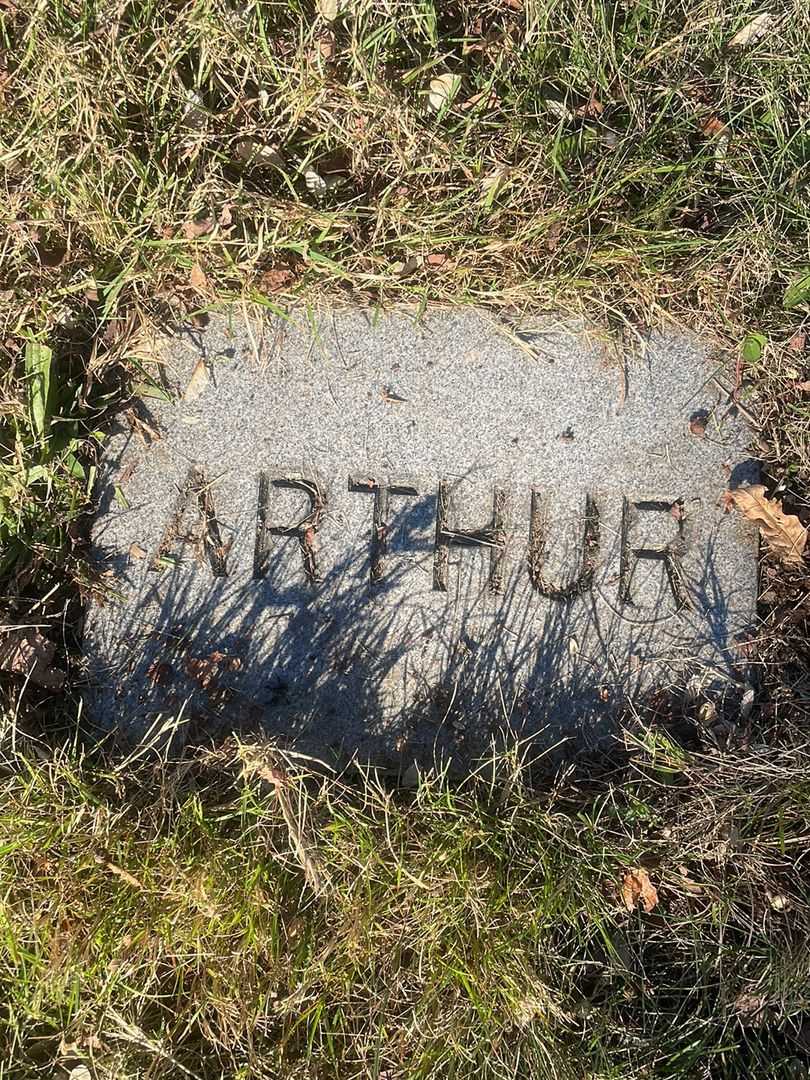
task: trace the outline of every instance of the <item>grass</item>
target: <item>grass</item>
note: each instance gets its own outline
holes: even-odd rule
[[[806,481],[807,407],[798,385],[804,361],[793,351],[808,311],[802,277],[810,264],[809,191],[810,14],[802,1],[775,4],[769,32],[744,48],[728,44],[759,9],[748,3],[653,0],[627,6],[580,0],[475,3],[363,2],[345,6],[331,22],[313,4],[198,0],[160,4],[111,0],[9,0],[0,11],[0,159],[6,196],[0,276],[0,342],[7,359],[3,409],[19,429],[26,376],[23,354],[27,338],[56,347],[52,409],[61,422],[36,448],[18,437],[14,459],[3,471],[4,532],[23,560],[54,549],[53,531],[75,516],[91,480],[75,460],[66,472],[64,454],[80,417],[83,437],[110,400],[115,371],[137,377],[145,353],[136,347],[141,327],[188,317],[228,298],[277,309],[296,301],[344,295],[379,304],[483,303],[513,315],[552,307],[582,310],[609,329],[629,331],[665,317],[692,324],[735,353],[750,334],[762,334],[760,353],[744,365],[783,406],[763,421],[768,450],[795,487]],[[36,471],[45,453],[46,483],[34,488],[46,508],[22,507],[21,464]],[[454,94],[436,111],[430,100],[431,81],[449,75]]]
[[[477,3],[363,2],[345,6],[331,22],[313,4],[197,0],[156,4],[143,0],[8,0],[0,11],[0,158],[5,196],[0,281],[0,345],[7,360],[2,408],[18,435],[2,472],[3,536],[25,562],[59,548],[53,534],[77,514],[91,480],[68,447],[78,419],[85,439],[111,398],[119,371],[136,378],[144,362],[137,335],[143,327],[188,317],[229,299],[276,309],[324,295],[382,304],[483,303],[512,315],[553,307],[582,310],[609,329],[627,331],[667,317],[709,332],[735,354],[750,334],[763,335],[744,367],[781,406],[763,419],[767,451],[798,493],[807,476],[807,405],[799,386],[804,360],[795,351],[808,309],[803,276],[810,265],[809,174],[810,14],[802,0],[772,4],[773,20],[765,36],[742,48],[728,44],[759,9],[745,2],[647,0],[628,6],[576,0]],[[19,437],[26,391],[25,341],[31,339],[56,348],[51,409],[60,421],[44,442]],[[430,82],[451,75],[452,97],[432,108]],[[32,487],[23,470],[43,467],[45,482]]]
[[[664,731],[636,729],[623,762],[587,786],[570,778],[543,795],[533,794],[517,761],[503,759],[460,788],[427,776],[412,793],[392,793],[373,781],[326,779],[260,746],[234,747],[181,763],[105,765],[63,753],[47,760],[22,751],[8,766],[0,800],[2,939],[0,982],[8,1035],[4,1075],[17,1078],[62,1075],[83,1062],[95,1077],[555,1077],[803,1076],[806,1072],[810,910],[800,864],[810,803],[807,750],[802,746],[717,753],[685,748]],[[628,911],[620,892],[625,873],[644,866],[659,895],[652,911]]]
[[[803,0],[773,0],[767,33],[744,47],[729,42],[762,8],[740,0],[409,2],[381,0],[336,5],[262,0],[0,0],[0,564],[4,611],[18,623],[35,622],[70,655],[79,593],[93,584],[81,548],[105,417],[148,379],[150,330],[231,301],[278,310],[323,299],[387,305],[486,304],[510,319],[555,307],[585,313],[622,341],[667,318],[710,335],[755,391],[758,449],[792,508],[804,511],[810,464],[806,334],[810,293],[810,12]],[[803,856],[808,822],[806,574],[764,565],[766,685],[750,719],[717,733],[690,722],[677,739],[661,722],[634,726],[628,752],[597,777],[563,776],[544,786],[513,761],[460,788],[434,776],[412,793],[390,793],[372,779],[328,780],[259,746],[171,762],[114,761],[55,746],[53,704],[46,743],[25,737],[43,717],[35,689],[5,675],[8,704],[0,808],[0,1023],[5,1039],[0,1076],[63,1076],[84,1062],[94,1078],[157,1077],[634,1077],[792,1077],[808,1072],[808,900]],[[630,867],[646,869],[659,894],[650,913],[621,906],[621,881]]]

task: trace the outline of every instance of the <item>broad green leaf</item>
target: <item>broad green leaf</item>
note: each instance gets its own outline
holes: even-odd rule
[[[37,438],[44,442],[49,424],[50,381],[52,360],[52,351],[48,346],[29,340],[25,350],[25,367],[28,384],[28,399],[32,430]]]
[[[804,301],[810,299],[810,267],[805,267],[801,274],[789,285],[785,292],[783,303],[784,309],[790,309],[795,307]]]
[[[741,349],[742,357],[745,361],[750,363],[755,362],[760,359],[767,341],[766,337],[760,333],[752,332],[747,335],[743,341]]]
[[[27,470],[25,477],[26,486],[47,479],[49,474],[47,469],[42,465],[36,465]]]
[[[133,385],[133,393],[137,396],[142,397],[153,398],[165,401],[172,401],[171,395],[155,382],[144,382]]]
[[[64,460],[65,467],[70,474],[76,478],[83,481],[85,480],[85,470],[73,453],[68,453]]]

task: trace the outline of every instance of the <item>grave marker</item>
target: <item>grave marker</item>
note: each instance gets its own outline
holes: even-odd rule
[[[379,318],[351,311],[323,315],[316,325],[277,321],[259,327],[217,320],[206,331],[166,340],[164,377],[176,401],[139,403],[148,426],[123,416],[106,447],[92,549],[118,598],[89,607],[85,638],[91,673],[88,704],[103,724],[122,724],[136,737],[160,714],[180,714],[199,729],[251,724],[314,746],[332,745],[378,759],[478,748],[494,725],[529,733],[545,727],[550,736],[603,733],[628,695],[690,677],[716,687],[742,677],[739,641],[754,621],[756,590],[756,537],[739,515],[724,515],[719,499],[726,487],[757,480],[746,429],[718,373],[694,340],[656,335],[623,370],[607,361],[600,340],[570,327],[546,325],[532,337],[534,356],[476,312],[434,315],[421,327],[402,314]],[[201,394],[181,396],[200,362],[209,373]]]

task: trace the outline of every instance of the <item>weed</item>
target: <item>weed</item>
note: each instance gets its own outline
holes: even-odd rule
[[[651,730],[633,735],[626,764],[596,784],[561,783],[549,794],[532,793],[522,772],[492,786],[504,768],[483,770],[459,790],[440,777],[424,776],[412,794],[391,794],[370,773],[349,783],[323,777],[265,746],[242,747],[174,763],[92,762],[67,752],[8,760],[0,807],[3,943],[0,976],[8,1035],[7,1068],[15,1078],[49,1074],[55,1063],[90,1062],[97,1077],[156,1076],[596,1077],[788,1075],[805,1067],[810,912],[799,864],[810,793],[805,749],[691,752]],[[623,875],[641,865],[658,890],[652,911],[628,911],[621,897]]]

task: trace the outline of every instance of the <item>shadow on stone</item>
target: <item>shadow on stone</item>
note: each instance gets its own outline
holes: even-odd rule
[[[696,655],[660,655],[660,622],[682,619],[663,571],[653,603],[640,608],[618,606],[614,590],[603,584],[567,600],[547,600],[528,587],[525,559],[517,560],[498,595],[489,590],[487,551],[456,548],[450,567],[453,592],[438,618],[416,605],[404,612],[400,586],[416,566],[431,574],[435,499],[425,497],[398,511],[391,520],[392,548],[409,551],[408,562],[391,565],[379,585],[370,583],[369,559],[346,556],[330,566],[320,584],[310,585],[302,573],[292,582],[287,565],[299,559],[297,538],[282,539],[265,577],[234,589],[227,578],[214,578],[204,561],[152,574],[150,621],[144,624],[142,606],[132,606],[124,622],[116,621],[117,659],[114,670],[94,659],[88,695],[91,715],[121,718],[117,733],[124,746],[164,725],[173,750],[232,733],[269,735],[296,749],[340,763],[354,757],[393,771],[447,764],[466,771],[494,745],[526,742],[537,756],[567,744],[566,753],[593,751],[610,744],[618,718],[632,702],[661,685],[646,678],[645,666],[702,672],[702,685],[712,692],[740,682],[745,673],[736,654],[708,671]],[[705,641],[693,637],[696,648],[726,640],[729,597],[724,594],[710,543],[708,560],[689,600]],[[132,556],[108,551],[106,565],[122,582],[130,575]],[[577,566],[582,554],[572,544],[562,552],[561,563]],[[602,561],[617,564],[619,539],[617,535]]]

